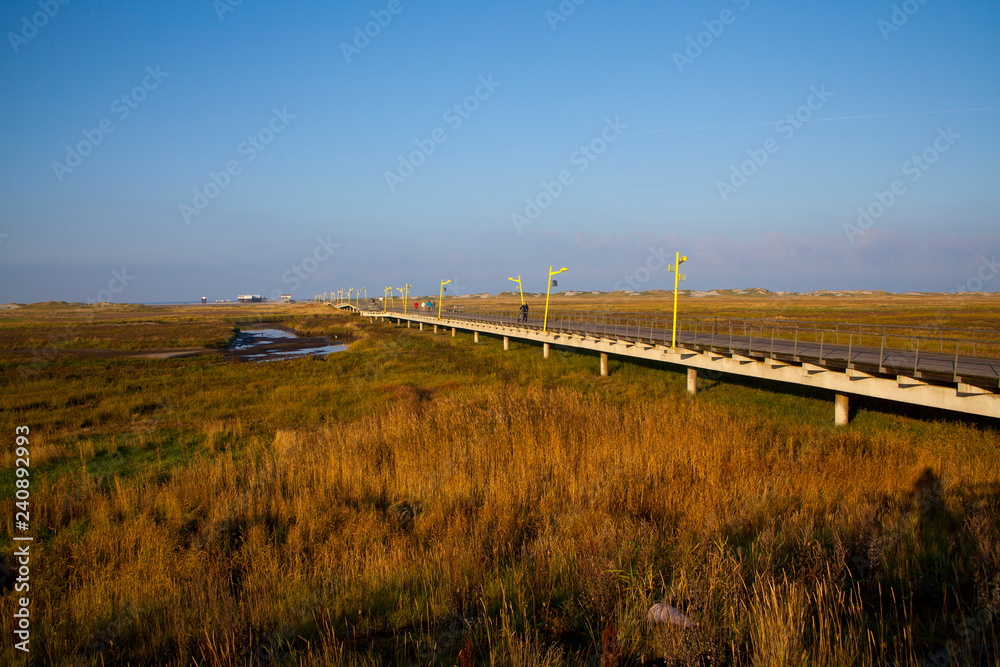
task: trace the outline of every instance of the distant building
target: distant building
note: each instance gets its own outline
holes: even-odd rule
[[[258,294],[248,294],[244,295],[238,295],[237,299],[240,303],[263,302],[267,301],[267,299]]]
[[[283,294],[279,296],[281,297],[280,298],[283,303],[291,303],[293,302],[292,298],[290,294]]]

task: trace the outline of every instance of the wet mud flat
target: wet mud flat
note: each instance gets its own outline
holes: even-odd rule
[[[300,358],[306,356],[320,356],[345,350],[349,341],[333,340],[322,337],[299,337],[293,332],[283,328],[272,327],[266,328],[240,330],[226,351],[226,356],[232,360],[261,362]]]

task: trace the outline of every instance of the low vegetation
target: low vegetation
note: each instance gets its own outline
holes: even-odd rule
[[[777,392],[723,379],[689,400],[681,373],[636,363],[613,362],[611,378],[597,377],[595,357],[555,349],[547,361],[535,346],[515,343],[505,354],[497,340],[446,337],[301,307],[220,309],[187,322],[191,308],[103,311],[15,310],[0,327],[1,429],[11,441],[17,424],[32,428],[32,664],[740,664],[902,664],[911,661],[996,664],[1000,637],[1000,434],[993,423],[861,409],[848,428],[833,429],[830,397],[806,392]],[[236,363],[216,351],[178,360],[135,358],[134,318],[164,322],[147,347],[221,347],[241,319],[276,317],[303,334],[354,339],[347,353],[276,363]],[[33,363],[23,344],[99,320],[79,346],[118,352],[101,357],[60,353]],[[647,611],[662,601],[691,619],[690,626],[649,624]],[[13,451],[5,449],[0,487],[13,489]],[[0,597],[0,614],[11,619],[16,597],[8,582]],[[24,661],[7,634],[4,662]],[[3,514],[13,535],[13,500],[4,493]],[[7,569],[14,543],[5,537]]]

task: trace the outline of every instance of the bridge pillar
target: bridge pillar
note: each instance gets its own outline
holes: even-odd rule
[[[548,359],[550,356],[550,344],[548,343],[543,343],[543,358]]]
[[[411,328],[411,321],[409,320],[407,320],[407,328]]]
[[[479,341],[479,333],[478,331],[474,331],[474,343],[478,343]]]
[[[424,330],[424,324],[423,322],[419,322],[419,330],[422,331]]]
[[[690,368],[690,366],[687,370],[687,392],[692,395],[695,395],[697,392],[697,385],[698,373],[696,368]]]
[[[602,352],[600,355],[600,375],[606,378],[609,374],[609,361],[608,354]]]
[[[835,396],[835,426],[846,426],[849,422],[849,398],[847,394],[837,393]]]
[[[438,325],[436,324],[434,325],[433,326],[433,333],[436,335],[438,332]]]
[[[506,351],[510,350],[509,349],[509,337],[504,335],[503,340],[503,349]]]
[[[455,327],[452,327],[451,332],[451,337],[455,338],[454,337],[456,336],[456,331]]]

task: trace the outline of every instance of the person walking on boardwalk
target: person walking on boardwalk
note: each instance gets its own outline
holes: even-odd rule
[[[526,323],[528,320],[528,313],[529,307],[525,302],[520,306],[521,316],[521,321]]]

